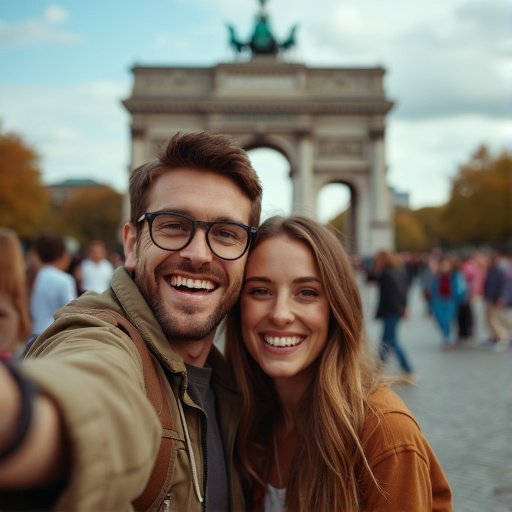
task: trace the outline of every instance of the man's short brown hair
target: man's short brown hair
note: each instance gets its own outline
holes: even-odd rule
[[[160,152],[157,156],[157,160],[145,164],[135,169],[131,174],[129,189],[131,211],[130,216],[130,222],[136,226],[138,218],[146,212],[149,194],[154,179],[161,175],[178,168],[190,168],[214,172],[228,177],[236,183],[251,202],[251,210],[249,222],[251,226],[258,227],[261,211],[262,188],[259,178],[250,161],[246,151],[236,145],[233,139],[229,136],[204,132],[194,133],[184,133],[178,132]]]

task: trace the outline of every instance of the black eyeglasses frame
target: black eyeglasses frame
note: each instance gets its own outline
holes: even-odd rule
[[[212,222],[196,220],[189,216],[181,213],[170,211],[158,211],[154,212],[147,212],[143,214],[137,219],[137,224],[147,219],[150,237],[153,243],[162,250],[173,252],[179,251],[188,246],[195,236],[196,228],[198,226],[204,229],[206,233],[205,238],[209,248],[214,255],[219,258],[226,261],[234,261],[241,258],[245,254],[256,236],[258,229],[244,224],[231,221],[214,221]],[[191,222],[192,226],[191,233],[189,239],[182,247],[175,249],[170,249],[163,247],[156,242],[153,236],[153,230],[152,228],[154,219],[161,215],[171,215],[185,219]],[[224,224],[237,226],[243,228],[247,233],[247,240],[246,245],[242,253],[237,258],[226,258],[219,255],[214,251],[210,243],[209,234],[211,227],[220,224]]]

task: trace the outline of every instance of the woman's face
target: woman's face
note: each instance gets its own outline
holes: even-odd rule
[[[18,338],[19,330],[19,314],[10,296],[5,291],[0,291],[0,352],[13,352],[20,341]]]
[[[330,314],[330,307],[313,253],[306,244],[281,234],[262,242],[251,254],[248,259],[240,302],[241,306],[242,332],[245,346],[264,372],[273,379],[292,377],[303,373],[305,378],[309,373],[303,371],[308,369],[324,349],[327,338]]]

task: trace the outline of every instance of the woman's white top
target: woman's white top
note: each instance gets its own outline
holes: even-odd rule
[[[264,512],[285,512],[285,504],[286,488],[277,488],[273,487],[270,483],[267,483],[267,491],[264,498]]]

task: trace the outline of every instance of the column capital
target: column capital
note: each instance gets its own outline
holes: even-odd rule
[[[370,127],[369,130],[369,136],[370,138],[373,142],[381,140],[384,140],[385,132],[385,127],[381,126],[377,126],[375,127]]]
[[[142,138],[146,137],[145,136],[146,131],[145,128],[133,126],[131,126],[131,135],[132,139]]]

